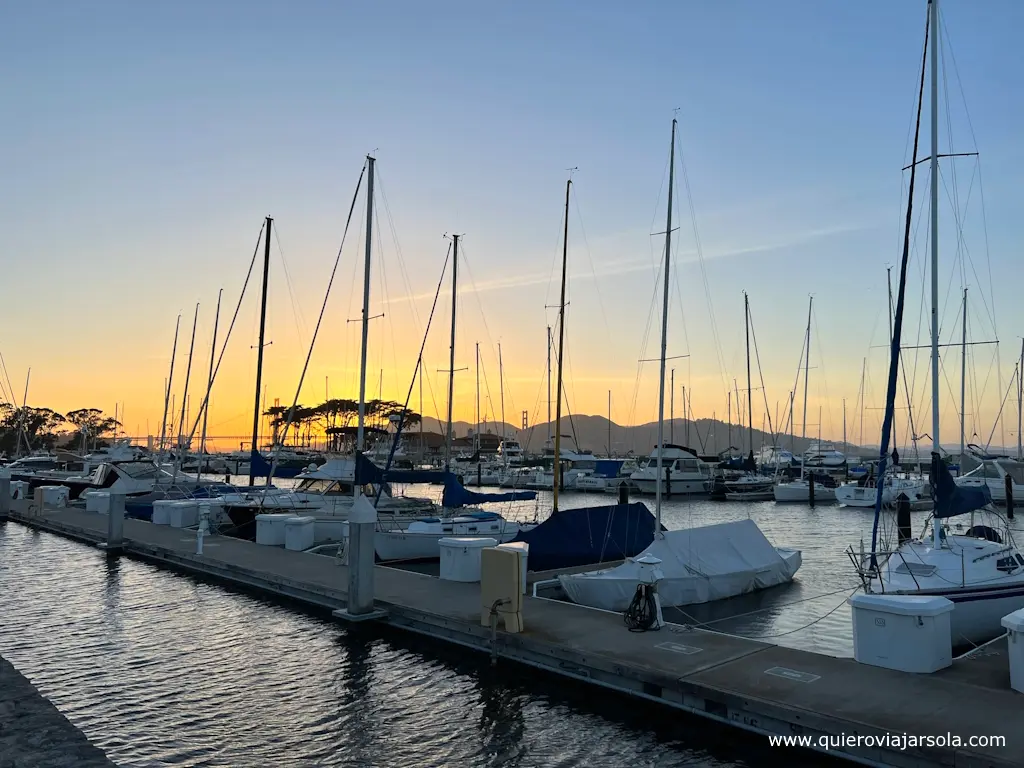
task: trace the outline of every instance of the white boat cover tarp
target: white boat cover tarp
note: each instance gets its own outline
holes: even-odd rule
[[[663,561],[656,567],[662,573],[657,589],[663,606],[681,606],[723,599],[788,582],[800,566],[801,556],[798,550],[776,549],[767,539],[754,521],[747,520],[666,532],[638,556],[652,555]],[[620,566],[584,573],[558,576],[560,583],[569,598],[575,603],[605,610],[621,612],[626,610],[644,576],[642,567],[631,558]]]

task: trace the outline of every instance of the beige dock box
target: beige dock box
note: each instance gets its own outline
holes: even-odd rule
[[[527,592],[527,578],[528,560],[529,544],[526,542],[510,542],[498,545],[498,548],[511,550],[517,552],[521,559],[521,593],[525,595]]]
[[[861,663],[912,673],[931,673],[952,665],[951,613],[955,605],[944,597],[889,594],[857,594],[849,599],[852,610],[854,649],[855,660]]]
[[[198,519],[198,504],[196,501],[184,500],[179,500],[170,506],[169,515],[169,525],[173,528],[188,528],[197,525]]]
[[[178,500],[164,499],[158,499],[153,501],[152,506],[152,511],[151,522],[156,525],[170,525],[170,512],[172,507],[178,503]]]
[[[287,513],[268,513],[256,515],[256,543],[268,546],[284,546],[286,538],[286,522],[297,516]]]
[[[107,500],[109,497],[109,493],[104,491],[94,491],[86,491],[81,495],[85,502],[85,508],[87,512],[101,513],[107,510]]]
[[[1001,624],[1007,631],[1007,639],[1011,686],[1014,690],[1024,693],[1024,608],[1002,617]]]
[[[285,549],[295,551],[303,551],[314,546],[314,517],[293,517],[285,521]]]
[[[481,626],[490,627],[492,610],[496,611],[498,620],[503,620],[506,632],[517,633],[523,631],[521,577],[522,560],[518,551],[496,547],[483,549],[481,555]]]
[[[459,582],[474,583],[481,581],[481,553],[486,548],[494,548],[498,543],[496,539],[483,537],[448,537],[439,539],[440,563],[439,579]]]
[[[67,507],[70,493],[70,489],[65,486],[47,486],[40,486],[36,488],[37,500],[41,501],[42,505],[48,507]]]

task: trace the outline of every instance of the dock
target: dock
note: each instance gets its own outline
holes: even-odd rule
[[[427,575],[378,565],[374,569],[374,597],[385,624],[491,655],[500,663],[519,663],[764,735],[767,749],[769,736],[806,737],[805,747],[866,765],[907,767],[1005,768],[1024,765],[1024,737],[1017,736],[1024,698],[1010,688],[1005,644],[996,644],[931,676],[901,673],[842,659],[671,623],[660,631],[630,633],[619,615],[556,601],[527,597],[523,601],[524,632],[513,634],[480,626],[480,585],[445,581]],[[196,532],[126,518],[120,554],[333,612],[346,608],[347,568],[335,558],[290,551],[223,536],[206,537],[202,555],[196,555]],[[107,517],[70,507],[36,510],[26,501],[14,501],[8,517],[17,523],[87,543],[98,544],[106,541]],[[907,746],[899,741],[905,735],[962,738],[962,746]],[[1005,736],[1006,746],[968,746],[969,736]]]
[[[114,764],[69,721],[23,676],[6,659],[0,658],[0,768],[115,768]]]

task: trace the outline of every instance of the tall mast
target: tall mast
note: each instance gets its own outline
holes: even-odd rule
[[[499,374],[501,409],[501,419],[502,423],[501,428],[501,439],[504,440],[506,436],[505,421],[504,396],[504,388],[503,365],[502,358],[501,343],[498,341]]]
[[[372,235],[375,158],[367,155],[367,207],[364,268],[363,300],[361,324],[361,347],[357,439],[356,452],[363,451],[365,444],[365,402],[369,315],[372,247]]]
[[[685,438],[685,444],[688,448],[691,444],[690,439],[690,423],[687,418],[690,418],[689,409],[689,403],[687,397],[687,392],[686,387],[684,384],[682,387],[683,411],[684,430]]]
[[[418,361],[419,387],[419,411],[420,415],[419,426],[419,432],[420,452],[419,461],[423,462],[425,454],[424,446],[423,423],[423,384],[422,355]]]
[[[455,361],[456,316],[457,300],[457,276],[459,235],[453,235],[452,305],[451,314],[449,371],[446,442],[445,471],[450,470],[452,444],[453,400]]]
[[[164,410],[158,451],[159,455],[158,464],[162,459],[162,457],[167,428],[167,419],[171,393],[173,382],[173,374],[176,355],[176,348],[178,337],[181,317],[179,313],[176,322],[176,326],[174,339],[172,347],[172,352],[169,375],[166,384]],[[20,431],[19,433],[19,450],[20,448]]]
[[[939,386],[938,307],[939,301],[938,258],[938,204],[939,200],[938,173],[938,61],[939,32],[938,0],[930,0],[931,66],[931,156],[930,160],[931,178],[931,294],[932,306],[931,310],[932,384],[932,425],[933,453],[936,461],[941,449],[940,431]],[[936,522],[933,526],[933,544],[937,550],[941,545],[941,525]]]
[[[609,457],[613,456],[612,447],[611,424],[612,424],[611,417],[611,400],[612,394],[610,388],[608,391],[608,423],[607,427],[608,433],[607,438],[608,446],[607,448]]]
[[[965,420],[966,416],[965,409],[966,367],[966,349],[967,327],[967,288],[964,288],[963,295],[962,347],[960,407],[960,450],[961,462],[965,449]]]
[[[553,513],[558,513],[558,501],[561,476],[560,455],[562,387],[564,340],[565,305],[567,261],[568,227],[570,192],[572,183],[570,174],[566,187],[564,222],[562,267],[558,325],[559,331],[557,357],[557,374],[555,398],[556,407],[554,445],[553,472]]]
[[[843,448],[844,454],[847,450],[846,444],[847,442],[846,415],[846,400],[847,399],[843,398]]]
[[[184,433],[184,426],[186,418],[186,411],[188,400],[188,391],[189,387],[191,366],[194,349],[195,337],[197,326],[199,303],[197,303],[195,311],[193,328],[190,345],[183,396],[182,407],[177,440],[177,449],[175,465],[175,474],[182,461]]]
[[[727,435],[728,444],[727,448],[731,451],[731,434],[732,430],[731,417],[731,408],[732,392],[727,390],[727,418],[728,426]]]
[[[674,117],[672,122],[671,135],[669,181],[667,202],[663,302],[660,355],[659,395],[658,414],[658,430],[657,477],[655,482],[656,494],[656,514],[655,537],[662,538],[661,525],[661,509],[664,469],[663,465],[664,443],[664,399],[667,345],[667,331],[669,316],[669,305],[672,217],[674,182],[674,167],[675,137],[677,121]]]
[[[254,464],[253,459],[258,455],[259,425],[261,412],[260,403],[262,380],[262,372],[265,338],[265,330],[267,295],[269,273],[271,236],[273,219],[267,215],[265,223],[264,243],[265,241],[261,302],[260,322],[258,344],[254,404],[252,439],[250,454],[249,486],[255,485]]]
[[[889,308],[888,312],[889,330],[889,341],[891,345],[894,330],[893,327],[893,317],[895,310],[893,298],[891,279],[891,267],[887,267],[887,274],[888,296]],[[896,438],[897,432],[896,428],[895,413],[893,413],[892,422],[891,439],[894,447],[896,447]],[[916,436],[912,436],[916,446]],[[916,447],[914,452],[917,453]],[[920,460],[918,455],[918,461]]]
[[[753,441],[752,400],[752,391],[750,361],[750,340],[749,317],[749,299],[747,293],[744,291],[745,315],[746,343],[747,394],[748,414],[748,445],[750,458],[753,456],[752,446]]]
[[[200,441],[199,462],[199,467],[197,470],[197,481],[199,480],[203,469],[203,465],[206,449],[207,428],[210,393],[212,389],[216,346],[219,321],[219,313],[223,289],[219,289],[218,298],[215,316],[215,323],[211,343],[211,351],[207,390],[204,404],[203,405],[203,422]]]
[[[804,381],[803,416],[802,435],[802,439],[806,441],[806,419],[808,399],[809,364],[812,310],[813,302],[813,296],[809,298],[808,321],[806,331],[805,372]],[[801,461],[801,478],[805,473],[805,461]]]
[[[865,385],[866,363],[866,356],[862,360],[862,370],[860,402],[860,433],[859,442],[862,447],[863,445],[863,424],[865,405]]]
[[[476,342],[475,349],[476,397],[476,405],[475,444],[475,450],[479,452],[480,444],[480,387],[479,348],[479,342]]]

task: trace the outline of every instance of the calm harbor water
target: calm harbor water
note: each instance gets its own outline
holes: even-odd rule
[[[717,728],[708,722],[528,671],[505,662],[491,670],[486,657],[400,633],[374,628],[349,629],[288,604],[268,601],[125,558],[110,561],[96,549],[9,523],[0,526],[0,651],[119,765],[130,766],[534,766],[696,766],[712,768],[763,764],[768,749],[762,739]],[[852,654],[847,597],[857,584],[844,548],[870,538],[871,512],[828,506],[745,504],[673,499],[664,504],[664,522],[670,529],[752,517],[775,544],[802,548],[805,561],[794,583],[756,595],[670,612],[670,621],[708,623],[714,629],[835,655]],[[544,517],[550,507],[549,493],[535,501],[501,506],[504,514],[521,518]],[[611,502],[611,497],[565,494],[562,507]],[[439,495],[439,487],[407,487],[409,495]],[[926,513],[914,513],[915,530],[923,523]],[[787,753],[787,765],[804,759]],[[820,765],[820,758],[810,757],[803,764]]]

